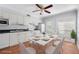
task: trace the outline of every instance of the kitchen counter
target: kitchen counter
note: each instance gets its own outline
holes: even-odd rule
[[[10,33],[21,32],[28,31],[27,26],[23,25],[0,25],[0,34],[5,33]]]
[[[23,25],[0,25],[0,30],[5,30],[16,29],[27,29],[27,26]]]
[[[0,34],[5,33],[10,33],[21,32],[28,31],[28,29],[10,29],[6,30],[0,30]]]

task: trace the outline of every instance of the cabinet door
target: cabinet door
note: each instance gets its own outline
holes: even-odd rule
[[[5,33],[7,34],[0,34],[0,48],[4,48],[9,46],[9,33]]]
[[[11,46],[15,45],[19,43],[18,40],[18,34],[16,33],[10,33],[10,46]]]
[[[0,18],[2,15],[2,9],[0,7]]]
[[[10,24],[17,24],[17,16],[14,14],[10,14],[10,21],[9,19]]]
[[[25,31],[24,33],[23,31],[24,38],[23,42],[24,40],[24,42],[29,41],[27,33],[27,31]]]
[[[4,10],[3,9],[3,13],[2,14],[3,18],[9,19],[9,12],[8,12]]]
[[[23,16],[18,16],[18,24],[24,24],[24,20]]]
[[[18,34],[19,38],[19,42],[23,42],[21,43],[28,41],[29,41],[28,38],[27,32],[19,32],[19,36]]]
[[[19,42],[23,43],[24,41],[25,43],[25,33],[23,32],[19,32],[19,35],[18,36]]]

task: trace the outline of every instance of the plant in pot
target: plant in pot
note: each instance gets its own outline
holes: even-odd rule
[[[75,39],[75,44],[77,44],[77,35],[75,31],[73,29],[71,33],[71,38],[74,39]]]

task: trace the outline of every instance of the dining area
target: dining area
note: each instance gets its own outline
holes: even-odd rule
[[[51,36],[53,37],[49,37],[47,40],[45,37],[41,38],[43,37],[38,38],[40,37],[33,37],[33,39],[28,41],[24,43],[19,43],[19,49],[20,47],[19,52],[21,54],[78,54],[79,52],[79,51],[76,45],[75,44],[75,43],[67,41],[66,40],[68,39],[64,38],[60,38],[56,35]]]
[[[33,39],[28,39],[30,40],[26,42],[28,43],[24,42],[26,43],[20,43],[22,42],[19,43],[20,53],[23,54],[61,54],[63,50],[62,49],[63,44],[64,40],[64,38],[62,39],[57,37],[57,35],[49,36],[48,37],[44,35],[45,36],[36,36],[31,38]]]

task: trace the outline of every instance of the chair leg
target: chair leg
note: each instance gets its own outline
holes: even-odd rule
[[[63,48],[61,48],[61,54],[63,54]]]

